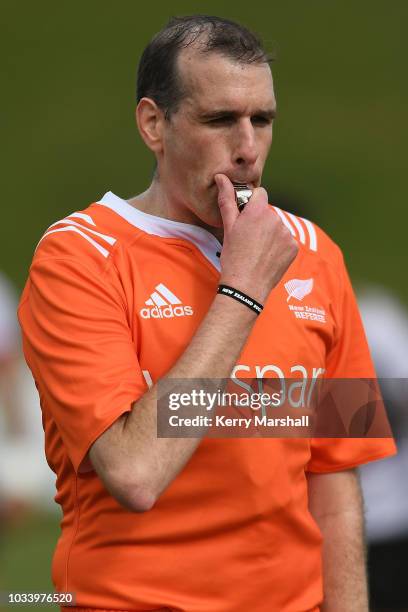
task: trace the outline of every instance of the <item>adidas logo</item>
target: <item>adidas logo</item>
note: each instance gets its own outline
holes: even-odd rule
[[[191,306],[183,306],[180,299],[175,296],[164,284],[160,283],[155,287],[155,291],[151,294],[150,298],[145,302],[146,306],[140,310],[140,315],[145,319],[153,318],[157,319],[162,318],[172,318],[176,317],[189,316],[193,315],[193,310]]]
[[[292,279],[285,283],[285,288],[288,294],[287,303],[293,297],[301,302],[306,295],[310,294],[313,288],[313,278],[304,280],[298,279]]]

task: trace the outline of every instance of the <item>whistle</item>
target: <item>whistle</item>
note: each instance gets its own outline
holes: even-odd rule
[[[252,195],[253,192],[248,187],[245,183],[232,182],[235,192],[235,197],[237,205],[239,212],[243,212],[242,211]]]

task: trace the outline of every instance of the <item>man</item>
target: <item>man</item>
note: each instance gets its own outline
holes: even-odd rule
[[[240,25],[214,17],[196,16],[172,20],[145,49],[139,66],[137,121],[142,138],[157,160],[156,172],[148,190],[126,202],[110,192],[84,211],[74,213],[49,227],[38,246],[19,310],[26,356],[39,389],[43,411],[48,461],[58,476],[56,501],[63,507],[62,533],[54,556],[53,577],[57,590],[76,591],[78,609],[211,611],[216,612],[319,611],[324,596],[323,611],[367,611],[361,496],[353,468],[361,463],[394,453],[392,440],[159,438],[157,434],[157,380],[183,379],[282,376],[298,378],[374,376],[358,312],[339,249],[316,226],[268,206],[266,192],[260,187],[263,168],[271,143],[276,104],[269,62],[256,37]],[[322,320],[297,317],[289,307],[285,282],[314,279],[307,304],[325,313]],[[238,213],[232,181],[246,183],[254,193],[242,213]],[[231,286],[264,309],[260,316],[252,306],[216,292],[219,285]]]

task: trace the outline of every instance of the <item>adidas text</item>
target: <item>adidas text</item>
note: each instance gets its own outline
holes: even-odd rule
[[[193,310],[191,306],[187,306],[177,305],[175,306],[169,305],[161,308],[156,306],[149,308],[145,307],[140,310],[140,315],[145,319],[153,318],[157,319],[162,318],[172,318],[176,317],[189,316],[193,315]]]

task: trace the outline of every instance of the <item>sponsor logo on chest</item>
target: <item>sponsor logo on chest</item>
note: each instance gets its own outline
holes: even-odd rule
[[[155,286],[155,290],[145,302],[145,307],[141,308],[140,313],[141,317],[145,319],[167,319],[186,316],[191,316],[194,312],[192,307],[187,305],[183,305],[180,299],[162,283]]]

